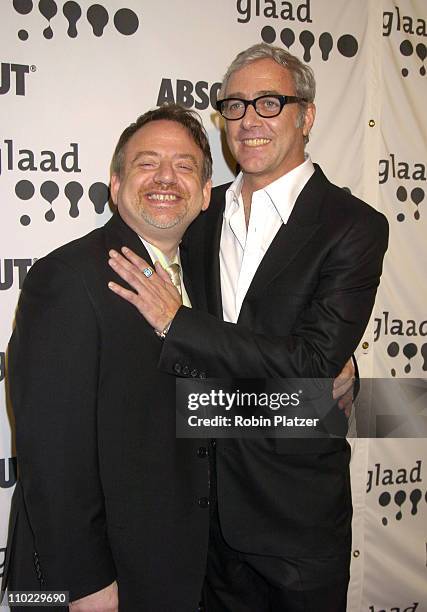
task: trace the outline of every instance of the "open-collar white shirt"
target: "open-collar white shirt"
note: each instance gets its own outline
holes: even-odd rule
[[[237,323],[242,304],[255,274],[265,254],[282,224],[286,224],[300,193],[315,170],[311,160],[307,155],[304,162],[264,188],[253,193],[248,228],[246,225],[242,195],[243,173],[239,174],[227,191],[220,245],[220,268],[223,315],[225,321]]]

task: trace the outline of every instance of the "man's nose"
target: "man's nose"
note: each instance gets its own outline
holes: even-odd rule
[[[165,184],[167,185],[176,183],[176,175],[175,170],[172,163],[168,161],[164,160],[159,164],[154,176],[154,181],[158,184]]]
[[[262,119],[257,113],[253,105],[248,105],[244,116],[242,119],[242,127],[245,129],[249,129],[253,127],[261,125]]]

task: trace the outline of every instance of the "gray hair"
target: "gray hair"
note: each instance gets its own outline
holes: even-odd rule
[[[307,103],[300,103],[300,111],[297,121],[297,127],[301,127],[304,120],[307,104],[314,102],[316,89],[315,77],[312,69],[298,58],[282,48],[264,43],[258,43],[239,53],[229,66],[224,76],[220,92],[219,93],[219,98],[224,98],[229,79],[232,74],[245,66],[260,59],[270,58],[288,70],[293,79],[295,87],[295,95],[305,99]],[[308,136],[305,136],[305,142],[308,142]]]

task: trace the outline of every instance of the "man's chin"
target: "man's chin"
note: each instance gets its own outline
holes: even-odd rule
[[[178,215],[173,215],[164,214],[155,216],[151,215],[143,215],[144,221],[149,225],[158,229],[170,229],[175,227],[181,223],[183,217]]]

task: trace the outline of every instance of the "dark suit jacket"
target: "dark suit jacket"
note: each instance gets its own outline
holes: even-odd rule
[[[385,217],[361,201],[329,182],[317,166],[315,171],[298,198],[287,224],[282,226],[260,264],[243,303],[237,325],[222,321],[219,262],[218,254],[227,185],[215,188],[209,210],[191,226],[184,254],[192,279],[197,286],[206,285],[206,294],[198,294],[197,309],[180,308],[165,341],[160,362],[161,369],[172,373],[195,368],[205,371],[208,377],[335,377],[355,350],[369,319],[381,273],[383,257],[387,247],[388,227]],[[292,558],[324,558],[348,553],[350,542],[351,502],[348,467],[349,448],[345,439],[266,439],[262,440],[217,440],[217,468],[219,517],[225,539],[234,548],[241,551]]]
[[[110,279],[121,282],[108,265],[108,251],[127,245],[149,261],[147,252],[136,234],[116,214],[104,227],[62,247],[37,262],[27,275],[19,303],[15,328],[9,347],[9,384],[15,417],[19,479],[13,499],[6,571],[10,589],[40,589],[40,579],[45,590],[70,590],[70,599],[76,599],[118,580],[121,612],[150,611],[188,612],[197,608],[204,574],[208,528],[208,511],[198,501],[208,495],[208,462],[196,440],[175,439],[175,377],[159,372],[157,365],[161,342],[135,308],[111,292],[106,285]]]

